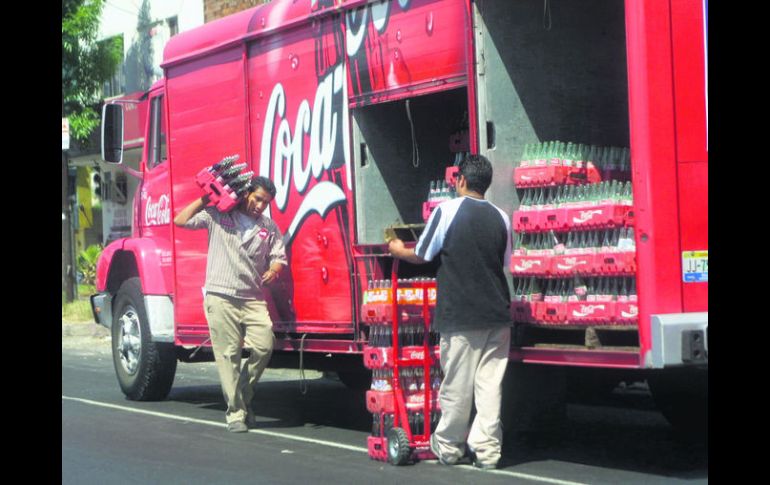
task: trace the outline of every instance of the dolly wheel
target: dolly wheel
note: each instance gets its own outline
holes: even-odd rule
[[[400,428],[395,427],[387,432],[388,446],[388,460],[391,464],[399,466],[405,464],[409,459],[411,452],[409,445],[409,441],[406,432]]]

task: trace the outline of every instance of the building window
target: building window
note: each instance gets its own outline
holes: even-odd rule
[[[175,16],[167,18],[166,20],[169,33],[169,37],[172,37],[178,33],[178,21],[177,16]]]

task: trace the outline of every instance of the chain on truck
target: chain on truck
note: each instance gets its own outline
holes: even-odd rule
[[[541,1],[447,0],[275,0],[173,36],[164,49],[163,76],[148,92],[110,101],[103,109],[103,159],[119,165],[134,136],[123,130],[139,112],[142,133],[140,170],[124,169],[140,180],[134,197],[132,235],[110,243],[101,256],[92,304],[97,321],[112,331],[114,363],[120,387],[131,400],[163,399],[170,392],[177,363],[213,359],[202,305],[207,246],[204,234],[176,229],[171,222],[176,213],[201,194],[194,176],[226,155],[237,154],[255,173],[272,179],[278,191],[268,213],[283,231],[290,263],[284,279],[270,288],[268,299],[276,337],[272,366],[300,366],[337,372],[343,383],[379,392],[390,375],[367,360],[388,341],[375,304],[397,277],[400,289],[435,277],[436,265],[399,265],[397,275],[384,243],[385,229],[408,241],[417,239],[432,208],[453,194],[451,168],[468,153],[484,154],[494,165],[494,179],[486,197],[511,215],[515,244],[509,269],[514,327],[503,414],[511,430],[515,409],[529,398],[560,405],[565,390],[587,393],[605,392],[621,380],[646,380],[660,409],[673,424],[694,432],[705,431],[708,369],[708,198],[706,2],[603,1],[552,5],[544,14]]]

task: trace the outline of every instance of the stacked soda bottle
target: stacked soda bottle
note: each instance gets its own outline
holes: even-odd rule
[[[557,140],[525,144],[519,167],[537,167],[556,166],[582,168],[591,166],[597,169],[601,176],[601,180],[611,180],[626,181],[631,179],[630,149],[623,147],[608,147],[569,142],[563,142]]]
[[[216,206],[221,212],[227,212],[235,207],[248,193],[249,183],[254,175],[253,171],[243,171],[249,166],[245,163],[235,164],[239,157],[237,154],[226,157],[209,167],[203,169],[196,177],[196,182],[209,196],[212,205]]]
[[[629,148],[607,147],[560,141],[548,141],[525,144],[519,167],[568,167],[578,169],[589,169],[593,172],[568,171],[569,177],[557,181],[552,180],[525,181],[515,178],[519,207],[514,213],[514,233],[511,270],[514,277],[512,314],[517,321],[544,323],[535,317],[537,306],[570,302],[593,301],[634,302],[636,297],[635,268],[635,236],[632,217],[633,201],[630,152]],[[590,255],[572,268],[560,271],[554,263],[563,260],[576,260],[565,256]],[[579,211],[572,209],[578,209],[589,215],[606,211],[609,215],[586,221],[571,216]],[[556,214],[550,219],[538,218],[540,214]],[[526,303],[530,313],[523,313],[521,303]],[[583,173],[594,173],[593,177],[580,178]],[[629,255],[622,258],[614,258],[620,254]],[[557,219],[556,223],[548,225],[552,219]],[[636,323],[627,319],[622,323]],[[612,318],[605,323],[616,323]]]
[[[441,179],[442,180],[435,180],[430,182],[430,187],[427,200],[430,203],[437,204],[455,198],[456,194],[455,190],[447,184],[445,180]]]
[[[439,336],[431,324],[426,329],[424,301],[428,299],[430,323],[435,307],[436,283],[434,278],[419,277],[398,280],[396,286],[390,279],[370,280],[364,293],[361,314],[365,324],[369,327],[368,342],[364,347],[364,365],[372,370],[372,383],[366,397],[368,410],[373,414],[372,433],[367,442],[370,458],[386,461],[387,457],[385,451],[388,431],[394,426],[394,415],[397,411],[396,387],[394,383],[394,373],[398,373],[398,387],[406,407],[406,422],[398,423],[401,428],[410,430],[412,436],[424,434],[425,419],[429,419],[430,429],[434,430],[440,415],[437,402],[438,391],[443,377],[438,362],[438,350]],[[432,397],[429,416],[425,405],[426,382]],[[396,326],[393,321],[393,298],[397,298]],[[396,363],[397,358],[410,359],[406,364]],[[396,340],[400,354],[395,355],[393,344]],[[432,364],[426,368],[424,359],[432,358]],[[395,285],[398,289],[397,293],[393,291]],[[426,343],[430,358],[426,353]]]

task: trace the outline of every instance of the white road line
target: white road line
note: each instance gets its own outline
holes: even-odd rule
[[[226,423],[216,422],[158,412],[139,409],[107,403],[78,398],[70,397],[62,395],[63,400],[75,401],[101,407],[109,408],[124,411],[181,421],[226,428]],[[343,449],[358,452],[368,453],[368,448],[359,447],[321,440],[280,433],[271,431],[251,429],[247,432],[287,439]]]
[[[62,395],[62,399],[96,406],[175,420],[225,428],[226,424],[222,423],[159,412],[139,409],[125,406]],[[368,449],[339,443],[258,429],[251,429],[247,432],[268,436],[303,442],[364,453],[368,453]],[[512,477],[557,485],[587,485],[582,483],[551,478],[504,470],[480,470],[468,465],[456,465],[460,468],[467,469],[474,471]],[[438,465],[437,461],[429,460],[424,463]]]

